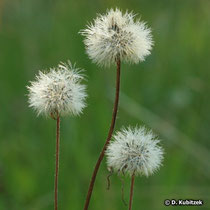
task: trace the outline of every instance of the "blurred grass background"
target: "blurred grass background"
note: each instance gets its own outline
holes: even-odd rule
[[[202,209],[210,209],[210,138],[210,112],[210,0],[204,0],[127,0],[116,1],[112,0],[102,1],[92,0],[88,1],[50,0],[0,0],[0,141],[0,210],[49,210],[53,208],[54,159],[55,143],[55,121],[41,117],[37,118],[35,113],[28,107],[26,86],[29,80],[33,80],[38,71],[57,65],[61,61],[69,59],[79,67],[86,69],[88,90],[88,106],[81,117],[67,117],[62,119],[61,130],[61,144],[59,190],[59,202],[60,210],[82,209],[92,171],[107,134],[110,122],[113,103],[115,75],[115,66],[108,69],[101,69],[91,62],[86,55],[82,37],[77,33],[99,13],[104,13],[107,8],[118,7],[124,10],[128,9],[140,14],[153,30],[155,45],[151,55],[142,63],[138,65],[131,65],[123,64],[120,106],[116,129],[129,125],[144,124],[148,127],[153,128],[162,140],[162,144],[166,151],[164,165],[160,171],[150,178],[136,178],[133,210],[174,209],[163,205],[164,200],[168,198],[183,199],[203,199],[205,204]],[[115,174],[111,179],[111,190],[106,190],[106,177],[108,173],[104,161],[97,178],[93,195],[90,206],[90,210],[121,210],[126,209],[121,200],[121,182]],[[129,196],[129,178],[125,178],[125,197],[128,202]],[[188,210],[201,209],[201,207],[184,207]],[[175,209],[184,209],[182,206]]]

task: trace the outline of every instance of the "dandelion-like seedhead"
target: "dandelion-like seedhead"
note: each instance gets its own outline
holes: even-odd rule
[[[124,61],[132,63],[137,63],[144,60],[147,55],[149,55],[152,48],[153,43],[151,34],[151,30],[146,26],[145,22],[138,20],[134,21],[135,14],[126,12],[124,15],[118,8],[109,10],[105,15],[100,15],[95,19],[93,23],[87,26],[87,29],[81,31],[80,33],[86,37],[84,41],[86,48],[87,53],[92,60],[99,65],[103,65],[108,66],[116,61],[118,58]]]
[[[163,151],[162,147],[158,145],[159,141],[151,131],[147,131],[144,127],[140,127],[132,128],[129,127],[128,129],[123,129],[114,135],[113,140],[108,146],[106,153],[107,159],[107,164],[109,169],[113,169],[114,171],[122,174],[126,173],[130,175],[134,173],[137,175],[143,175],[148,176],[154,173],[161,165],[163,158]]]
[[[28,98],[29,96],[29,106],[34,108],[38,114],[44,114],[48,116],[57,116],[57,112],[61,116],[69,114],[77,115],[80,114],[85,106],[85,98],[87,97],[86,90],[86,86],[80,83],[84,76],[80,75],[81,70],[76,68],[68,61],[68,63],[60,63],[57,68],[51,68],[48,73],[39,72],[39,75],[36,76],[36,80],[32,82],[30,86],[27,87],[29,91]]]

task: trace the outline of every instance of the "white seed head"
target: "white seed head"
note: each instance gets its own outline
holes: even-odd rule
[[[85,30],[81,30],[80,33],[86,37],[84,41],[86,48],[87,54],[96,64],[108,66],[113,63],[119,58],[123,61],[133,63],[137,63],[144,60],[147,55],[149,55],[152,48],[153,43],[151,34],[151,30],[146,26],[145,22],[138,20],[134,20],[135,14],[126,12],[124,15],[118,8],[109,10],[105,15],[98,15],[93,23],[89,24]]]
[[[113,169],[116,172],[120,174],[127,174],[131,175],[135,172],[135,175],[143,175],[148,176],[154,173],[161,166],[163,158],[163,151],[162,147],[158,145],[159,141],[152,132],[147,130],[143,127],[129,128],[127,129],[123,129],[115,134],[113,138],[114,140],[108,145],[106,153],[107,159],[107,164],[109,169]]]
[[[61,116],[69,114],[76,115],[80,114],[85,106],[85,99],[87,96],[85,91],[86,89],[85,85],[79,84],[84,77],[79,73],[82,71],[76,68],[68,61],[68,63],[60,63],[57,68],[51,68],[49,72],[45,73],[41,72],[36,76],[36,80],[32,82],[30,86],[27,87],[29,91],[28,98],[29,96],[29,106],[34,108],[37,111],[38,115],[41,114],[56,116],[56,112]]]

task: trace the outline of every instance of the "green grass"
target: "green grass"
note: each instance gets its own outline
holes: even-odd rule
[[[210,29],[209,25],[210,17],[210,1],[204,0],[159,0],[133,0],[129,1],[121,0],[117,5],[115,1],[73,1],[63,0],[59,1],[5,0],[0,3],[0,122],[0,210],[49,210],[53,208],[54,159],[55,145],[55,121],[43,117],[39,117],[28,107],[26,86],[29,80],[33,80],[38,70],[46,69],[68,59],[82,68],[86,69],[88,90],[88,106],[81,117],[66,117],[61,120],[61,145],[59,191],[59,205],[61,210],[82,209],[91,174],[97,158],[105,140],[110,122],[113,102],[113,90],[115,79],[115,66],[108,69],[102,69],[91,62],[85,53],[84,45],[78,31],[94,18],[97,13],[105,12],[107,8],[118,7],[140,13],[143,20],[147,21],[152,28],[155,45],[151,55],[143,63],[136,65],[122,64],[122,78],[120,106],[116,129],[129,125],[143,124],[154,129],[161,139],[165,152],[164,166],[153,176],[149,178],[136,178],[133,208],[135,210],[143,209],[150,210],[174,209],[163,205],[164,200],[168,198],[183,199],[188,198],[204,200],[206,210],[210,208],[210,175],[209,157],[210,116],[209,112],[210,102],[210,38]],[[98,175],[92,199],[90,205],[90,210],[121,210],[126,209],[121,200],[121,183],[118,177],[114,175],[111,179],[112,184],[110,191],[106,190],[106,178],[108,172],[104,161]],[[129,185],[130,179],[125,178],[125,197],[128,202],[129,196]],[[184,209],[197,210],[201,207],[185,207]],[[175,209],[183,209],[182,206]]]

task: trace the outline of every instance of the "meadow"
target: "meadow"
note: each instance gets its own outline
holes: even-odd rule
[[[117,131],[123,126],[145,125],[155,131],[161,140],[161,144],[165,151],[163,165],[158,172],[149,178],[143,177],[136,178],[133,206],[133,210],[210,209],[210,116],[209,112],[210,102],[210,1],[206,0],[127,0],[113,1],[95,0],[85,1],[59,0],[35,0],[0,0],[0,210],[49,210],[53,208],[54,163],[55,143],[55,121],[45,117],[37,117],[35,112],[28,107],[27,86],[39,70],[46,70],[60,62],[69,60],[85,70],[88,96],[86,109],[80,117],[66,117],[61,119],[61,143],[59,189],[59,210],[78,210],[83,208],[90,178],[98,156],[106,138],[110,123],[113,104],[115,81],[115,67],[99,67],[90,60],[86,54],[82,36],[77,33],[96,17],[96,13],[104,13],[107,9],[116,7],[136,13],[152,28],[152,33],[155,44],[150,56],[143,62],[137,65],[122,64],[121,77],[121,94],[116,127]],[[97,178],[89,210],[122,210],[127,208],[123,203],[121,197],[122,182],[116,174],[111,177],[111,188],[107,190],[107,180],[108,170],[104,159]],[[203,207],[167,207],[163,204],[165,199],[202,199],[204,203]],[[126,177],[124,187],[125,199],[128,203],[130,179]]]

